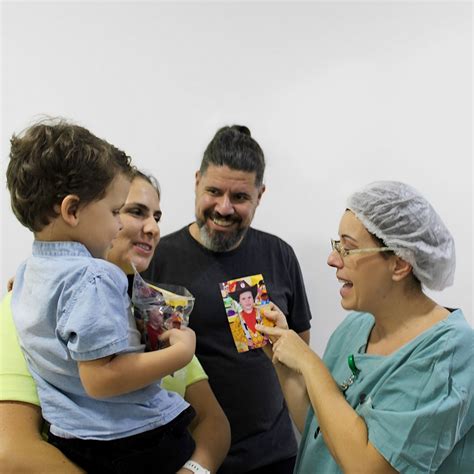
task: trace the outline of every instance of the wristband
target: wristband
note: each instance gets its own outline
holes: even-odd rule
[[[187,469],[194,473],[195,474],[211,474],[211,472],[200,465],[200,464],[193,460],[188,460],[183,466],[183,468]]]

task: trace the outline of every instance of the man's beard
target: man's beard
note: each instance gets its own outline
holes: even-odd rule
[[[215,252],[225,252],[231,250],[237,246],[244,236],[248,229],[248,227],[237,227],[236,231],[230,232],[210,231],[206,225],[207,218],[212,219],[214,213],[209,214],[205,214],[203,219],[196,217],[196,222],[199,228],[201,244],[208,249]],[[233,217],[226,218],[219,215],[215,215],[221,220],[228,220],[240,223],[242,219]]]

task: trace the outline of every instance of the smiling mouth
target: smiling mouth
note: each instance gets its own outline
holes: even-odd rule
[[[219,213],[214,211],[215,212],[209,212],[206,217],[215,225],[224,228],[229,228],[235,225],[239,225],[241,221],[241,217],[234,213],[230,215],[224,216],[220,215]]]
[[[352,288],[353,284],[351,281],[338,278],[339,283],[342,284],[342,288]]]
[[[134,245],[139,248],[143,250],[148,252],[152,250],[152,246],[148,244],[144,243],[135,243]]]
[[[235,220],[233,219],[221,218],[214,216],[210,218],[213,223],[221,227],[228,227],[232,226],[235,222]]]

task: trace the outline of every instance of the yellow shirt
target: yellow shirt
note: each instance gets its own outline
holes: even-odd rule
[[[19,401],[36,405],[40,405],[36,389],[36,385],[29,371],[19,343],[11,312],[11,291],[0,301],[0,400]],[[167,390],[174,391],[184,397],[186,387],[201,380],[209,379],[195,355],[191,362],[185,367],[162,379],[162,387]]]
[[[16,330],[13,321],[10,303],[11,299],[11,291],[3,299],[0,304],[0,400],[19,401],[39,405],[39,401],[36,390],[36,385],[29,371],[18,341]]]

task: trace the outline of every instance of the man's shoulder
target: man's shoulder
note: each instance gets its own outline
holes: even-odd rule
[[[255,242],[259,243],[276,246],[280,246],[287,249],[292,249],[291,245],[284,240],[280,237],[274,234],[264,231],[250,227],[248,233],[248,237],[254,244]]]
[[[167,234],[160,239],[158,250],[161,246],[166,245],[171,245],[181,241],[187,238],[187,234],[189,234],[189,225],[187,225],[171,233]]]
[[[277,245],[286,248],[291,249],[291,246],[281,238],[274,234],[251,227],[248,230],[246,238],[252,245],[262,243],[269,245]],[[173,245],[182,245],[183,241],[188,241],[190,236],[189,228],[190,224],[188,224],[180,229],[166,235],[161,238],[158,250],[164,245],[168,246]]]
[[[189,266],[194,264],[196,258],[198,246],[193,244],[192,238],[189,233],[189,226],[184,227],[161,238],[152,260],[147,270],[143,273],[145,277],[152,281],[159,281],[165,272],[179,272],[184,265],[189,269]]]

